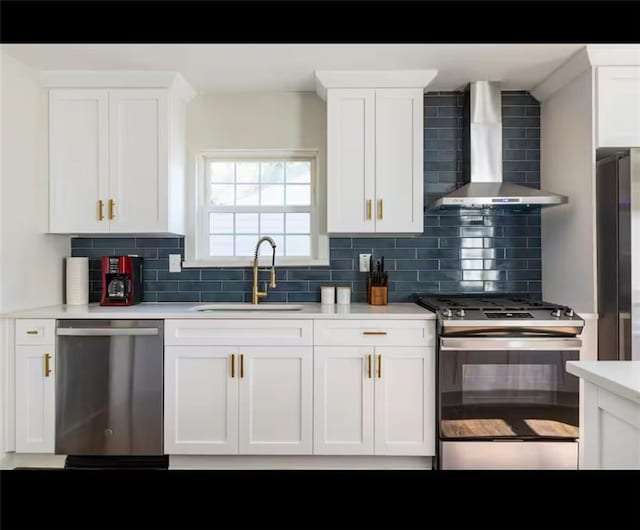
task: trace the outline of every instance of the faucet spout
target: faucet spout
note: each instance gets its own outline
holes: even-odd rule
[[[258,287],[258,257],[260,245],[266,241],[271,245],[273,253],[272,256],[272,263],[269,286],[272,288],[276,288],[275,267],[275,263],[276,243],[270,236],[264,236],[258,240],[255,250],[253,262],[253,275],[252,298],[252,304],[258,304],[259,299],[267,296],[267,290],[266,281],[264,291],[260,291]]]

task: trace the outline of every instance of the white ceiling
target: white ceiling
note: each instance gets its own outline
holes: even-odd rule
[[[152,70],[180,71],[198,92],[271,91],[314,91],[314,70],[360,69],[364,70],[436,68],[439,72],[427,90],[449,90],[462,89],[470,80],[486,80],[503,81],[503,89],[532,89],[583,45],[577,44],[288,44],[18,44],[1,46],[6,52],[37,69]]]

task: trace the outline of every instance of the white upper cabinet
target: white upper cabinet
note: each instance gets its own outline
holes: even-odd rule
[[[640,66],[601,66],[596,69],[597,110],[596,115],[597,147],[640,147]]]
[[[180,91],[166,79],[166,88],[146,88],[138,76],[132,88],[114,88],[127,85],[127,79],[103,77],[93,81],[79,74],[66,75],[46,75],[44,83],[50,86],[49,97],[50,218],[49,232],[80,234],[105,233],[184,233],[185,102],[192,95],[183,79]],[[163,85],[155,78],[146,84]],[[104,85],[97,88],[84,87],[97,84]]]
[[[109,222],[104,220],[104,202],[108,194],[109,162],[108,91],[99,89],[85,89],[71,90],[51,90],[49,108],[49,140],[50,232],[68,233],[76,231],[100,233],[109,231]]]
[[[436,70],[414,71],[344,72],[316,72],[317,89],[320,96],[327,100],[327,231],[331,234],[415,234],[423,232],[423,100],[424,88],[435,76]]]
[[[169,231],[167,212],[169,202],[167,194],[169,161],[168,152],[168,96],[166,90],[110,90],[109,95],[109,151],[110,159],[109,200],[115,201],[108,205],[109,223],[112,232],[160,232]]]

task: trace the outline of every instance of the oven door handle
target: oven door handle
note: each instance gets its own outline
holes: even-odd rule
[[[554,351],[580,350],[582,345],[581,339],[577,338],[540,338],[536,337],[518,338],[513,337],[503,338],[465,337],[467,338],[440,338],[440,351],[469,351],[492,350],[519,350],[532,351],[541,350]]]

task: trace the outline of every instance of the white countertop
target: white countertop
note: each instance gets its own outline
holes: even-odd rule
[[[567,371],[590,382],[624,398],[640,403],[640,361],[567,361]]]
[[[112,319],[122,318],[139,319],[169,319],[173,318],[214,319],[380,319],[436,319],[435,314],[413,303],[395,303],[377,306],[361,303],[355,303],[348,305],[324,305],[317,303],[291,304],[271,304],[264,302],[260,304],[273,306],[300,305],[303,309],[278,311],[272,310],[256,310],[208,311],[200,312],[192,310],[195,306],[211,304],[188,302],[184,303],[144,303],[125,307],[101,306],[95,303],[84,306],[73,306],[59,305],[19,311],[2,315],[5,318],[35,318],[68,319],[72,318],[85,319],[89,318]]]

